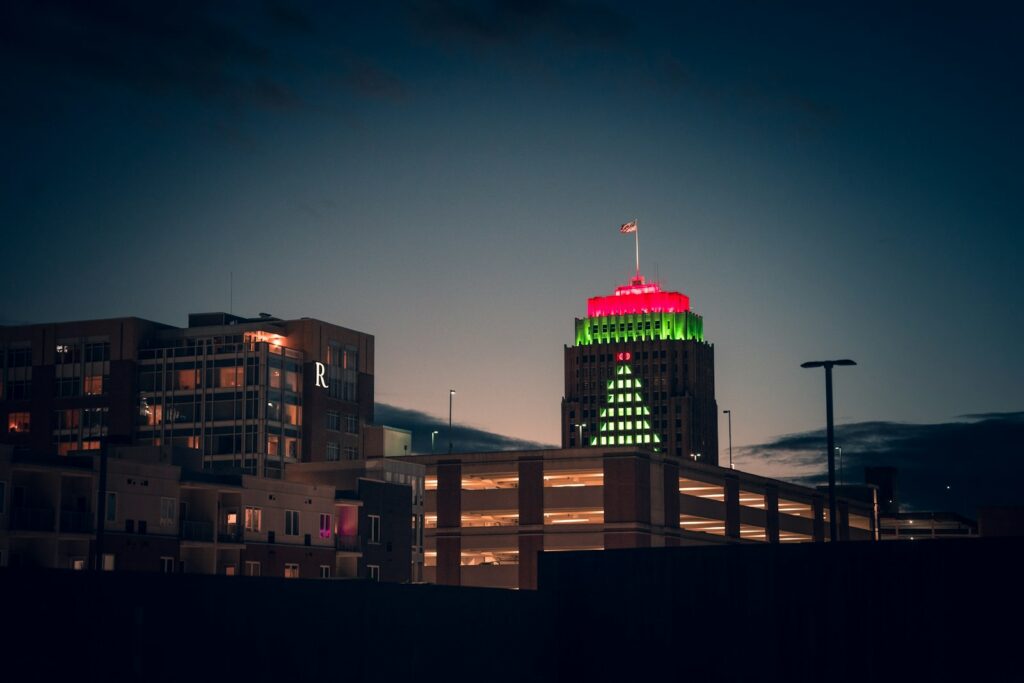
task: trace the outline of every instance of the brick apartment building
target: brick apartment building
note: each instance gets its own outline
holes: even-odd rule
[[[174,446],[105,446],[106,451],[91,451],[68,456],[34,455],[0,446],[0,566],[149,571],[298,578],[358,578],[405,583],[420,575],[422,560],[414,557],[410,519],[414,519],[410,490],[422,485],[422,468],[412,463],[392,463],[384,458],[363,462],[323,463],[319,476],[299,477],[293,481],[204,469],[201,452]],[[413,484],[390,481],[393,469],[400,469]]]
[[[42,453],[64,454],[101,448],[104,444],[173,445],[201,450],[205,468],[278,478],[289,463],[362,459],[361,426],[373,420],[373,336],[314,319],[282,320],[265,314],[255,319],[213,312],[190,315],[186,329],[132,317],[0,328],[0,416],[7,428],[0,435],[0,442]]]

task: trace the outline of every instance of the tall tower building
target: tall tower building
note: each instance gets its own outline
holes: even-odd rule
[[[707,464],[718,464],[717,409],[714,391],[714,347],[704,340],[702,317],[690,310],[689,298],[683,293],[663,291],[658,283],[649,283],[639,274],[626,285],[617,287],[612,295],[588,298],[586,318],[575,319],[575,344],[565,347],[565,393],[562,403],[562,447],[640,445]]]

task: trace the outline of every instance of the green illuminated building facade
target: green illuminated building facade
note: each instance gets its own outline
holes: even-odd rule
[[[662,291],[658,283],[647,283],[639,276],[610,295],[590,298],[586,317],[575,320],[575,345],[565,347],[565,395],[562,402],[562,447],[639,445],[717,465],[717,406],[714,396],[714,348],[704,340],[703,317],[690,310],[686,294]]]

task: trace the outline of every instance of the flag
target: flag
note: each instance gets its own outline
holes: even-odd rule
[[[620,233],[624,234],[633,233],[637,231],[637,220],[635,219],[632,221],[624,224],[620,226]]]

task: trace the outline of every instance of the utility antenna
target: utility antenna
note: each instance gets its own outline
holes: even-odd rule
[[[229,271],[229,314],[233,314],[233,271]]]

